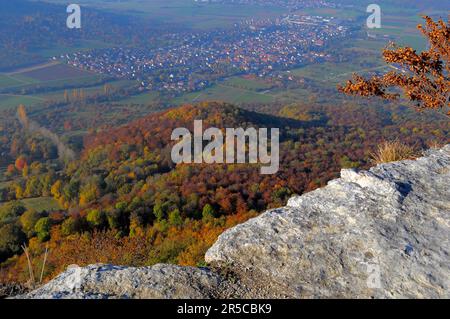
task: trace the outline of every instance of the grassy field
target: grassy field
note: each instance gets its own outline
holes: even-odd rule
[[[29,106],[34,106],[39,104],[45,101],[44,99],[38,97],[32,96],[11,95],[7,94],[0,94],[0,110],[4,110],[17,108],[18,105],[23,104]]]
[[[64,47],[62,46],[57,46],[50,48],[37,50],[36,53],[44,57],[49,58],[56,57],[77,51],[84,51],[94,49],[98,49],[107,48],[112,46],[112,44],[99,41],[88,40],[84,40],[77,44],[78,45]]]
[[[294,12],[297,14],[302,14],[319,16],[330,17],[338,17],[342,19],[354,19],[359,17],[366,12],[360,9],[362,8],[347,8],[343,9],[323,8],[313,8],[309,9],[306,9]]]
[[[203,101],[223,101],[231,103],[268,103],[276,101],[274,97],[267,93],[259,92],[253,89],[239,88],[230,85],[226,82],[219,83],[211,87],[199,92],[194,92],[183,95],[173,100],[171,104],[179,105],[180,104],[193,103]]]
[[[121,104],[140,104],[144,105],[157,101],[159,98],[159,94],[156,92],[147,92],[140,94],[125,98],[121,100],[120,101]]]
[[[27,209],[31,209],[31,208],[39,212],[46,211],[50,211],[57,210],[61,208],[58,203],[54,198],[50,197],[40,197],[38,198],[23,199],[21,201],[25,206]]]
[[[39,83],[39,81],[27,77],[20,74],[12,74],[0,73],[0,89],[5,88],[12,88],[29,85]]]
[[[404,45],[411,46],[418,50],[425,50],[426,42],[421,32],[417,29],[417,25],[423,23],[421,16],[426,14],[446,17],[448,13],[444,10],[440,12],[430,9],[417,9],[413,7],[401,6],[397,6],[386,2],[381,5],[382,11],[381,28],[369,30],[370,34],[383,38],[383,37],[391,39],[400,45]]]
[[[392,4],[393,1],[380,1],[380,6],[382,11],[381,28],[375,29],[367,30],[369,34],[377,37],[380,43],[369,43],[373,48],[374,44],[378,50],[385,46],[379,44],[393,40],[399,44],[412,46],[416,49],[421,50],[425,49],[425,41],[417,27],[418,24],[423,22],[420,15],[427,14],[435,14],[446,17],[445,11],[440,12],[432,9],[426,10]],[[313,15],[330,16],[336,17],[342,19],[355,19],[360,18],[361,23],[365,23],[366,19],[369,15],[366,11],[367,5],[372,2],[362,1],[349,8],[339,9],[322,8],[302,10],[300,13]]]
[[[41,86],[49,86],[57,84],[66,85],[77,84],[81,85],[89,83],[104,77],[101,75],[81,70],[67,65],[56,63],[47,63],[45,64],[32,67],[8,73],[0,73],[0,89],[6,89],[27,88],[25,87],[38,84]]]
[[[59,80],[72,79],[83,78],[93,76],[93,74],[79,69],[74,68],[64,64],[57,64],[46,67],[39,68],[19,73],[20,75],[41,82],[47,82]]]
[[[50,197],[40,197],[36,198],[32,198],[20,200],[21,203],[28,209],[33,209],[37,211],[38,212],[47,211],[47,212],[56,210],[60,209],[60,205],[58,203],[54,198]],[[6,188],[8,188],[11,183],[10,181],[0,181],[0,191]],[[1,176],[4,172],[1,169],[0,174]],[[0,207],[1,206],[5,203],[0,203]]]
[[[222,27],[228,27],[239,22],[243,19],[262,18],[273,18],[287,12],[287,9],[279,7],[271,7],[270,10],[261,6],[224,4],[214,3],[203,3],[192,0],[153,0],[149,1],[135,0],[121,1],[99,0],[80,0],[76,2],[82,6],[88,6],[107,10],[118,13],[132,15],[143,18],[148,19],[150,23],[161,23],[169,25],[182,25],[196,29],[208,29]],[[49,2],[63,4],[67,4],[67,1],[61,0],[46,0]]]
[[[45,211],[49,212],[61,209],[60,205],[58,203],[54,198],[50,197],[37,197],[39,198],[35,198],[23,199],[19,201],[28,209],[33,209],[38,212],[42,212]],[[0,202],[0,206],[3,205]]]
[[[86,96],[99,92],[103,86],[93,85],[105,77],[105,76],[80,70],[64,64],[52,62],[23,69],[8,73],[0,73],[0,88],[5,93],[0,93],[0,109],[16,108],[19,104],[24,104],[30,107],[36,106],[46,101],[58,101],[63,99],[64,89],[54,89],[44,93],[23,95],[19,92],[38,86],[41,88],[49,87],[48,88],[69,86],[74,87],[93,86],[85,90]],[[117,81],[121,84],[116,87],[121,87],[123,83]]]
[[[45,100],[57,102],[60,102],[64,101],[64,95],[65,89],[61,89],[59,90],[55,90],[50,92],[42,93],[34,95],[34,97],[38,97]],[[103,93],[104,89],[104,85],[95,85],[82,89],[86,97],[91,97],[97,94]],[[116,80],[118,81],[108,82],[108,85],[114,90],[122,88],[128,87],[135,84],[135,81],[131,80]],[[70,94],[71,90],[67,89],[68,93]]]
[[[328,62],[310,65],[303,67],[291,70],[290,73],[296,76],[309,79],[331,85],[335,85],[349,78],[354,73],[364,74],[377,71],[383,72],[390,69],[388,66],[380,60],[375,59],[368,61],[364,59],[355,59],[351,61],[339,63],[328,63]]]
[[[225,83],[228,86],[246,89],[249,90],[263,91],[269,89],[270,89],[271,85],[267,83],[262,80],[257,78],[243,77],[232,77],[228,79],[227,79]]]
[[[4,74],[0,74],[0,88],[7,87],[12,87],[24,84],[23,81],[20,80],[9,75]]]

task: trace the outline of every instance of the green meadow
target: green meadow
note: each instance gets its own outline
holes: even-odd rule
[[[55,211],[61,209],[60,205],[58,203],[54,198],[50,197],[40,197],[36,198],[31,198],[19,200],[26,208],[27,209],[32,209],[38,212],[42,212],[44,211],[48,212]],[[3,205],[0,202],[0,206]]]
[[[225,27],[229,27],[239,22],[244,19],[261,18],[273,18],[289,11],[287,9],[279,7],[270,7],[270,10],[262,6],[244,5],[213,3],[204,3],[187,0],[153,0],[149,1],[135,0],[121,1],[99,0],[80,0],[76,2],[82,6],[88,6],[124,14],[133,15],[137,17],[149,20],[149,23],[161,23],[169,25],[181,25],[196,29],[207,29]],[[67,4],[67,1],[61,0],[46,0],[49,2],[61,4]]]

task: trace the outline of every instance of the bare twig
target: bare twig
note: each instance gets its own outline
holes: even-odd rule
[[[25,243],[23,246],[22,244],[22,248],[27,258],[28,266],[29,273],[30,279],[31,288],[34,289],[35,287],[35,278],[33,269],[31,259],[28,248],[27,247]]]
[[[42,284],[44,271],[48,255],[48,244],[47,242],[44,256],[44,258],[41,271],[40,279],[39,284]]]

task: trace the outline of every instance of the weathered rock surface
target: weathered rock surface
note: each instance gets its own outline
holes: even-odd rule
[[[222,234],[217,242],[206,254],[206,261],[218,265],[223,265],[243,271],[243,277],[247,269],[257,273],[267,281],[279,283],[291,297],[378,297],[385,298],[418,297],[449,297],[450,263],[449,227],[450,215],[450,145],[441,150],[429,152],[428,156],[414,161],[405,161],[381,165],[368,171],[343,170],[340,179],[331,181],[327,187],[290,199],[287,207],[270,211]]]
[[[180,298],[184,299],[193,298],[214,298],[214,293],[220,282],[220,277],[208,270],[199,268],[160,264],[150,267],[143,267],[137,268],[97,264],[85,267],[70,268],[47,284],[36,290],[22,297],[26,298],[59,299],[137,298],[149,298],[161,299]]]
[[[295,298],[450,298],[450,144],[440,150],[429,151],[427,155],[414,161],[404,161],[380,165],[367,171],[342,170],[341,178],[330,182],[328,186],[290,200],[286,207],[272,210],[223,233],[206,255],[206,261],[211,265],[212,270],[162,265],[146,268],[133,268],[106,266],[92,266],[82,269],[87,273],[80,288],[68,289],[67,284],[70,271],[62,274],[50,283],[26,296],[32,298],[101,298],[105,297],[132,298],[288,297]]]
[[[0,284],[0,299],[8,298],[8,297],[26,293],[29,290],[25,287],[23,285],[10,283],[6,283],[4,284]]]

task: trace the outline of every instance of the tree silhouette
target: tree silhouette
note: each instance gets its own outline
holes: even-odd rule
[[[397,71],[392,71],[382,76],[376,76],[366,79],[357,74],[353,74],[353,79],[348,81],[345,86],[338,86],[338,90],[348,95],[377,96],[386,99],[397,99],[400,95],[396,92],[388,89],[401,88],[405,97],[414,103],[419,110],[429,109],[442,110],[450,117],[450,81],[449,77],[450,69],[449,61],[450,57],[450,24],[445,22],[441,19],[436,22],[428,16],[423,16],[426,25],[418,25],[418,29],[424,34],[428,42],[428,50],[419,54],[413,49],[409,47],[400,47],[393,43],[383,50],[383,57],[385,61],[393,66]]]

